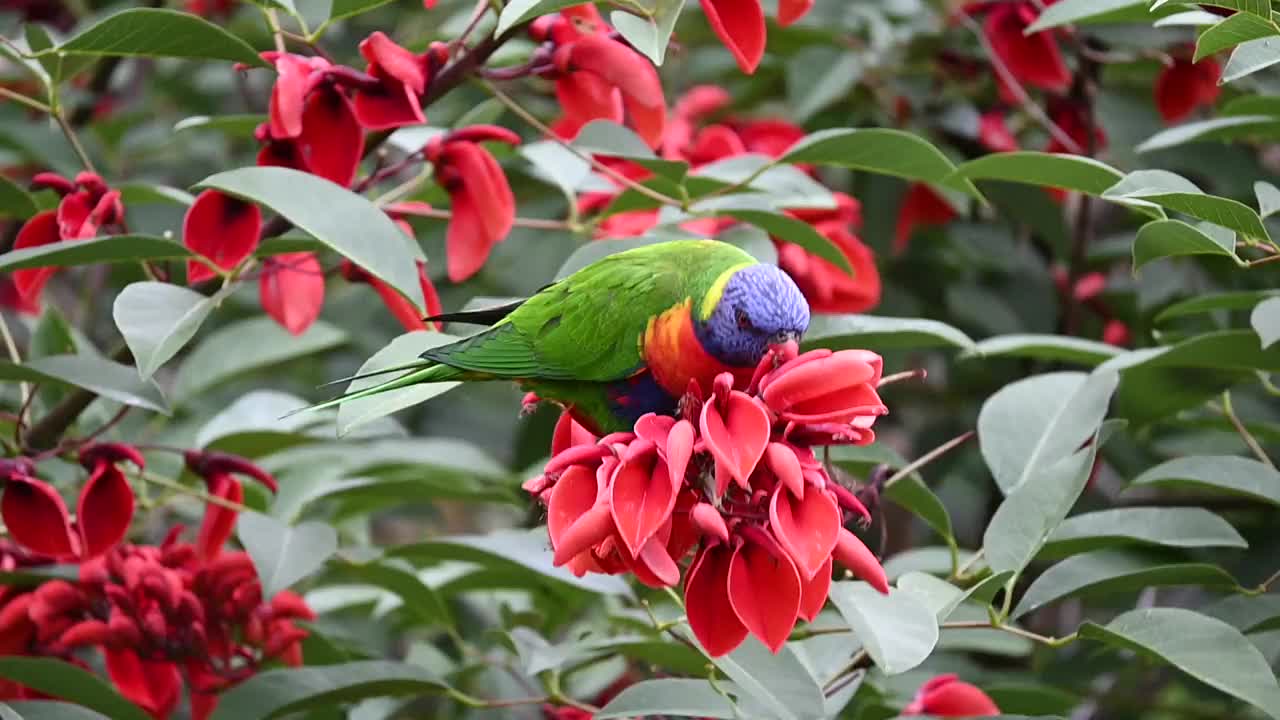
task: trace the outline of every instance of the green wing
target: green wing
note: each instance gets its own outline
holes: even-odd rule
[[[422,357],[453,367],[497,377],[571,381],[607,382],[625,379],[643,366],[638,342],[650,319],[689,297],[699,295],[725,268],[754,259],[737,247],[714,241],[681,241],[640,247],[604,258],[537,293],[492,329],[454,344],[427,351]]]

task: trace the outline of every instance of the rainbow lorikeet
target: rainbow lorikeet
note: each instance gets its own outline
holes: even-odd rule
[[[500,308],[439,316],[444,319],[494,324],[487,331],[423,352],[421,361],[371,374],[407,370],[404,375],[375,386],[341,396],[316,407],[326,407],[421,383],[456,381],[511,380],[543,399],[562,405],[586,428],[601,434],[628,429],[646,412],[671,414],[693,380],[709,392],[716,375],[729,370],[745,382],[770,347],[799,339],[809,325],[809,304],[789,276],[775,266],[761,263],[736,246],[712,240],[689,240],[653,244],[607,256],[550,285],[529,298]]]

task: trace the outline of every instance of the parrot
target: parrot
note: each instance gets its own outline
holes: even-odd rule
[[[337,397],[308,409],[319,409],[421,383],[509,380],[542,400],[558,404],[586,429],[598,435],[630,430],[639,418],[649,413],[673,414],[692,381],[709,391],[716,377],[727,371],[739,382],[746,383],[768,350],[799,341],[809,326],[809,304],[792,279],[776,265],[762,263],[737,246],[714,240],[676,240],[642,246],[606,256],[547,286],[530,297],[503,306],[426,318],[492,325],[488,329],[455,342],[427,349],[416,362],[344,379],[351,380],[403,370],[401,377]]]

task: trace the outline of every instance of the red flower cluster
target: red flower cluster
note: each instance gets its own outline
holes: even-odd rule
[[[1131,331],[1126,323],[1115,317],[1113,312],[1101,296],[1107,287],[1108,279],[1102,272],[1088,272],[1079,277],[1070,289],[1067,270],[1061,266],[1055,266],[1051,271],[1054,283],[1063,302],[1073,302],[1082,305],[1096,315],[1103,322],[1102,341],[1118,347],[1128,347],[1132,341]]]
[[[1193,62],[1191,48],[1181,48],[1175,54],[1170,64],[1163,69],[1157,78],[1154,88],[1155,105],[1166,123],[1174,123],[1187,118],[1199,107],[1211,107],[1216,101],[1220,93],[1219,81],[1221,74],[1221,65],[1212,57],[1203,58],[1200,62]]]
[[[554,127],[562,135],[572,137],[589,121],[600,119],[621,123],[626,119],[639,136],[655,148],[661,143],[667,114],[663,89],[656,70],[649,60],[619,39],[592,4],[569,7],[556,15],[542,16],[529,28],[533,38],[543,44],[535,55],[535,73],[555,80],[555,92],[564,114]]]
[[[41,172],[32,177],[31,185],[33,189],[48,189],[60,195],[61,199],[56,209],[39,212],[26,221],[16,236],[13,249],[17,250],[97,237],[106,231],[119,230],[124,224],[124,211],[120,191],[110,189],[99,175],[89,172],[81,172],[71,181],[53,172]],[[46,283],[57,271],[57,267],[43,267],[13,271],[12,281],[17,297],[16,308],[38,313],[40,296]]]
[[[999,715],[1001,711],[991,698],[974,685],[959,680],[956,675],[948,674],[934,677],[922,685],[912,702],[903,710],[902,717],[925,715],[937,717],[970,717]]]
[[[886,593],[886,576],[873,554],[843,524],[846,510],[868,521],[868,512],[851,492],[832,480],[811,449],[818,445],[872,443],[874,419],[887,412],[877,393],[882,361],[872,352],[815,350],[796,357],[793,344],[786,355],[766,355],[748,384],[736,388],[732,374],[719,375],[708,398],[695,383],[682,400],[680,418],[647,414],[636,423],[633,431],[596,438],[565,414],[556,429],[552,458],[542,473],[523,487],[546,503],[555,563],[576,572],[631,573],[649,587],[672,587],[681,581],[681,560],[699,546],[684,576],[686,610],[693,632],[713,657],[732,651],[751,633],[775,651],[782,646],[799,618],[813,619],[825,604],[834,560]]]
[[[263,663],[275,659],[295,666],[301,663],[301,642],[307,633],[293,622],[315,617],[300,597],[287,591],[265,599],[251,560],[245,552],[223,552],[236,518],[234,511],[210,503],[194,543],[178,541],[182,528],[175,527],[158,547],[122,543],[133,515],[134,496],[119,465],[127,461],[141,468],[144,460],[135,448],[126,444],[102,443],[84,447],[79,460],[91,473],[80,494],[75,523],[71,523],[64,503],[53,487],[34,477],[35,467],[25,458],[3,461],[4,489],[0,512],[18,547],[0,546],[0,567],[7,570],[59,561],[79,562],[79,580],[50,580],[31,590],[6,586],[0,590],[0,653],[52,657],[83,665],[75,655],[86,647],[101,650],[109,677],[123,695],[157,718],[169,718],[179,702],[185,677],[194,718],[203,719],[215,709],[218,692],[253,675]],[[275,491],[275,479],[247,460],[223,453],[190,451],[185,454],[187,466],[206,480],[210,494],[236,503],[243,500],[242,487],[233,474],[249,475]],[[0,684],[0,698],[36,697],[35,691],[12,683]]]
[[[854,234],[862,223],[859,201],[844,193],[834,193],[836,208],[823,210],[792,210],[787,213],[808,223],[840,249],[855,270],[853,275],[796,245],[774,238],[780,266],[792,276],[816,313],[853,313],[867,311],[880,303],[881,283],[873,252]],[[802,129],[786,120],[721,118],[718,122],[704,123],[727,107],[731,99],[724,89],[713,86],[696,86],[680,99],[670,116],[660,149],[663,158],[686,161],[695,168],[751,152],[777,158],[805,135]],[[625,237],[643,234],[658,223],[658,210],[639,210],[612,214],[598,223],[598,237]],[[685,230],[713,236],[735,223],[731,218],[696,219],[681,225]],[[579,211],[588,214],[605,209],[617,194],[593,191],[579,196]],[[647,170],[627,161],[605,158],[610,167],[631,180],[644,181],[653,175]]]

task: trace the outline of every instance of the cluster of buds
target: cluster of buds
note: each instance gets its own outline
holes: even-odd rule
[[[295,666],[301,662],[301,642],[307,633],[293,622],[315,618],[300,597],[287,591],[265,599],[252,562],[245,552],[223,552],[237,519],[234,509],[209,502],[194,542],[179,541],[183,527],[174,527],[158,547],[123,543],[134,514],[134,496],[121,465],[144,466],[144,459],[135,447],[121,443],[95,443],[81,449],[78,460],[90,473],[80,492],[74,523],[58,491],[35,476],[36,466],[26,457],[0,461],[0,472],[5,482],[0,512],[16,545],[0,545],[0,568],[7,571],[64,561],[78,564],[78,580],[51,579],[31,590],[8,586],[0,589],[0,650],[1,654],[52,657],[83,665],[77,654],[88,647],[101,650],[108,675],[123,695],[158,718],[168,718],[179,703],[185,678],[194,718],[206,718],[215,707],[218,692],[254,674],[264,661],[276,660]],[[275,478],[244,458],[218,451],[185,451],[185,466],[205,480],[208,494],[237,505],[245,499],[238,475],[251,477],[275,492]],[[0,684],[0,698],[35,697],[35,691],[12,683]]]
[[[732,651],[751,633],[776,652],[786,641],[799,617],[811,621],[826,603],[834,560],[884,593],[888,588],[885,573],[870,550],[845,526],[846,513],[867,523],[871,516],[851,491],[832,480],[811,448],[836,444],[868,444],[874,440],[872,425],[886,410],[877,393],[883,364],[879,355],[863,350],[815,350],[796,356],[794,346],[764,358],[747,384],[736,383],[731,373],[718,375],[708,397],[694,382],[681,402],[679,417],[645,415],[630,430],[596,438],[565,414],[556,430],[552,457],[541,474],[523,485],[546,504],[554,561],[578,574],[629,572],[649,587],[670,587],[681,583],[681,561],[697,548],[684,577],[686,610],[693,633],[713,657]]]

